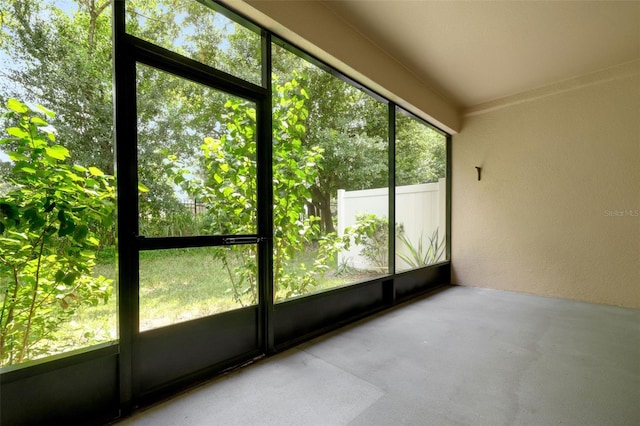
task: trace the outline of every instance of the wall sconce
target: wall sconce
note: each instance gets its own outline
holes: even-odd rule
[[[481,180],[481,174],[482,168],[477,166],[475,167],[477,171],[478,182],[479,181]]]

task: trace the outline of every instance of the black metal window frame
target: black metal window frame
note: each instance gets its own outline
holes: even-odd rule
[[[136,336],[138,332],[138,285],[131,279],[139,274],[138,251],[180,247],[194,247],[223,244],[223,236],[210,236],[175,238],[144,238],[139,235],[137,214],[137,166],[135,80],[136,64],[141,63],[192,81],[223,90],[231,94],[256,102],[261,143],[258,152],[259,209],[262,209],[258,225],[258,235],[265,238],[259,247],[259,265],[262,283],[269,283],[260,289],[260,326],[263,331],[264,354],[272,354],[359,318],[389,307],[450,281],[451,239],[451,135],[398,105],[371,89],[226,6],[210,0],[196,0],[259,34],[262,48],[262,85],[256,85],[128,34],[125,27],[125,0],[114,0],[113,5],[114,107],[118,216],[118,307],[119,337],[117,341],[86,348],[3,370],[0,376],[1,423],[31,423],[40,421],[105,422],[127,413],[139,403],[135,377]],[[270,184],[271,170],[271,43],[281,46],[380,101],[388,104],[389,214],[389,236],[395,233],[395,145],[396,113],[408,114],[446,137],[447,217],[446,247],[447,260],[436,265],[379,277],[374,280],[332,289],[275,305],[273,301],[272,270],[272,188]],[[61,390],[29,399],[20,397],[35,387]],[[395,239],[390,237],[388,249],[390,270],[395,271]],[[94,383],[87,379],[86,372],[102,371]],[[297,320],[311,318],[307,324],[298,325]],[[202,380],[203,376],[188,379]],[[25,399],[27,406],[19,404]]]

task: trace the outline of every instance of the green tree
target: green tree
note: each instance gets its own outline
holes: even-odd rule
[[[0,73],[0,101],[15,97],[42,104],[57,113],[57,129],[76,161],[81,164],[94,164],[107,173],[113,173],[112,64],[111,10],[112,0],[41,0],[0,0],[0,48],[4,53],[5,65]],[[202,138],[188,136],[191,129],[199,128],[205,134],[214,134],[211,117],[220,117],[222,102],[215,102],[202,86],[190,84],[184,80],[164,78],[151,68],[138,66],[138,125],[146,143],[139,146],[139,179],[151,189],[140,201],[141,217],[155,219],[184,213],[182,207],[162,178],[161,156],[157,147],[167,148],[177,153],[196,152]],[[243,32],[233,24],[221,25],[221,15],[195,1],[154,0],[136,1],[127,1],[127,29],[130,33],[193,58],[225,69],[228,55],[221,47],[229,35]],[[0,176],[6,176],[11,167],[0,164]],[[106,244],[114,243],[113,235],[105,236]]]
[[[312,214],[321,218],[320,224],[324,232],[331,234],[334,230],[331,203],[339,189],[355,190],[387,186],[387,135],[386,120],[386,106],[329,73],[280,47],[274,47],[274,71],[279,78],[286,79],[291,78],[291,70],[304,71],[308,78],[301,82],[308,97],[307,102],[309,113],[304,122],[307,131],[301,141],[307,148],[318,147],[323,150],[323,158],[316,182],[312,188],[312,197],[309,209]]]
[[[324,162],[324,152],[322,147],[305,144],[309,111],[307,107],[310,97],[307,91],[309,75],[306,71],[294,70],[290,73],[290,79],[280,79],[274,75],[273,122],[273,181],[274,207],[273,211],[274,223],[274,284],[276,292],[276,300],[306,293],[316,285],[318,277],[322,276],[340,249],[348,245],[350,241],[349,237],[340,238],[334,232],[321,234],[317,216],[307,214],[306,207],[313,198],[313,189],[318,183]],[[317,253],[312,265],[300,264],[298,268],[291,268],[289,264],[297,254],[304,252],[312,242],[317,244]]]
[[[313,189],[313,202],[317,209],[322,220],[322,226],[326,233],[334,232],[334,227],[330,200],[335,199],[338,189],[355,190],[387,186],[388,181],[387,177],[388,163],[386,130],[383,134],[367,133],[369,120],[374,120],[381,112],[386,115],[383,105],[364,93],[324,71],[314,67],[311,71],[307,89],[310,97],[310,112],[307,124],[309,131],[306,140],[307,145],[320,147],[323,151],[323,161],[317,182]]]
[[[191,215],[191,229],[178,230],[172,225],[176,223],[189,222],[189,215],[169,183],[161,163],[167,151],[181,158],[197,157],[204,136],[220,139],[222,132],[218,126],[225,111],[226,94],[143,65],[138,65],[138,178],[151,189],[139,200],[141,233],[145,235],[174,235],[178,232],[195,233],[201,232],[199,221]],[[232,22],[222,15],[196,1],[155,0],[127,1],[127,31],[136,36],[195,60],[256,83],[260,83],[260,36]],[[237,52],[244,49],[243,55]]]
[[[0,365],[17,363],[47,352],[50,342],[46,340],[83,305],[95,305],[108,300],[112,289],[110,281],[101,276],[93,277],[92,272],[99,243],[95,231],[100,226],[110,226],[114,215],[114,198],[113,177],[96,168],[68,164],[70,152],[57,142],[55,130],[44,119],[54,115],[43,107],[33,109],[12,98],[7,104],[9,112],[3,117],[13,125],[6,129],[7,137],[0,140],[0,144],[7,152],[13,164],[12,172],[8,180],[9,190],[0,197]]]
[[[403,114],[397,114],[396,125],[396,185],[409,185],[436,182],[441,178],[445,178],[446,168],[446,138],[442,135],[419,121]]]
[[[0,0],[2,40],[0,46],[9,60],[3,68],[0,101],[5,102],[10,97],[17,97],[33,103],[39,103],[58,113],[57,132],[80,164],[93,164],[108,173],[113,173],[112,133],[112,88],[111,65],[112,51],[110,10],[111,0],[76,0],[75,5],[68,3],[69,11],[63,11],[52,1],[10,0]]]
[[[185,209],[169,182],[162,163],[168,152],[183,158],[191,158],[197,155],[204,136],[220,137],[220,133],[211,117],[219,117],[225,101],[223,94],[203,86],[144,65],[138,65],[138,179],[150,189],[139,199],[140,221],[140,231],[142,235],[153,236],[175,235],[171,230],[170,224],[177,222],[185,213]],[[209,121],[203,120],[205,116],[209,117]]]
[[[294,70],[292,80],[284,82],[274,81],[275,94],[273,102],[273,135],[274,253],[273,276],[277,297],[283,298],[305,293],[316,284],[318,278],[328,267],[328,263],[348,240],[333,235],[321,236],[316,217],[307,215],[304,208],[312,196],[311,190],[317,179],[323,152],[317,147],[308,148],[301,142],[307,130],[303,123],[308,114],[305,104],[308,97],[302,83],[308,76]],[[225,104],[226,112],[220,125],[223,132],[220,138],[206,137],[201,147],[203,160],[199,172],[187,167],[174,155],[169,156],[169,169],[175,183],[180,185],[189,195],[202,201],[213,218],[209,232],[215,234],[251,234],[256,232],[256,112],[251,103],[237,99],[231,99]],[[239,301],[256,302],[257,265],[255,247],[238,245],[216,249],[216,256],[228,270],[234,297]],[[318,254],[312,265],[304,265],[301,271],[291,272],[287,265],[297,253],[304,251],[311,242],[318,242]]]
[[[305,91],[309,96],[308,104],[309,114],[304,124],[308,130],[302,142],[309,147],[317,146],[323,150],[323,159],[316,183],[311,190],[313,195],[310,212],[321,218],[322,229],[328,232],[334,231],[331,204],[338,189],[355,190],[384,187],[388,186],[388,121],[387,106],[331,74],[280,47],[275,47],[274,52],[274,72],[286,79],[292,69],[303,70],[310,76],[303,82]],[[434,182],[444,176],[446,165],[446,153],[444,137],[419,121],[400,113],[397,119],[396,142],[396,181],[398,185]]]

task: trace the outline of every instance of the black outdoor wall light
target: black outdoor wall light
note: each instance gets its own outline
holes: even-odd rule
[[[482,180],[481,179],[481,174],[482,168],[477,166],[475,167],[477,171],[478,181]]]

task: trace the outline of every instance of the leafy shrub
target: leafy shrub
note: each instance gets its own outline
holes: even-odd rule
[[[8,189],[0,198],[0,365],[15,364],[48,352],[48,338],[83,305],[96,305],[109,299],[112,282],[102,276],[92,277],[92,271],[100,243],[95,230],[112,226],[115,208],[113,178],[95,167],[86,167],[69,164],[70,152],[56,141],[55,131],[45,119],[55,114],[42,107],[32,108],[12,98],[7,104],[8,110],[3,117],[10,127],[6,128],[7,138],[0,139],[0,144],[13,163],[13,167],[6,180]]]
[[[356,221],[353,227],[345,232],[351,232],[355,237],[355,242],[363,247],[359,253],[371,262],[373,266],[382,269],[388,268],[389,223],[387,218],[378,216],[374,214],[363,213],[356,216]],[[404,232],[402,224],[396,224],[396,235],[400,235]]]
[[[317,182],[323,156],[319,147],[307,147],[302,143],[306,130],[304,123],[309,114],[305,103],[309,97],[301,82],[308,78],[303,72],[293,71],[295,78],[282,84],[274,81],[276,99],[273,108],[273,217],[274,229],[273,252],[273,278],[277,300],[306,293],[317,284],[317,279],[329,268],[329,264],[349,240],[334,233],[321,236],[318,217],[306,215],[305,207],[312,197],[311,188]],[[243,235],[256,233],[257,215],[256,110],[250,102],[236,99],[226,101],[222,124],[223,133],[219,139],[208,137],[203,140],[201,170],[195,173],[175,155],[167,154],[166,165],[174,184],[180,186],[190,197],[203,203],[211,217],[212,233],[219,235]],[[231,245],[215,250],[216,258],[220,259],[228,273],[232,286],[230,293],[239,303],[248,298],[253,304],[257,299],[257,254],[255,247],[246,245]],[[291,269],[289,264],[297,253],[302,253],[313,244],[317,244],[317,255],[310,265],[303,264]]]

